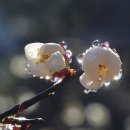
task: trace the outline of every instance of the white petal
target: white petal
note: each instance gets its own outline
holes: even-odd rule
[[[45,59],[45,63],[49,68],[52,72],[54,72],[59,71],[65,68],[66,68],[65,60],[62,54],[61,53],[57,51],[58,52],[53,53],[46,61]]]
[[[67,53],[65,51],[59,44],[55,43],[48,43],[44,44],[40,49],[40,52],[44,54],[49,56],[54,53],[58,51],[62,54],[64,55]]]
[[[93,81],[98,81],[99,79],[99,65],[104,65],[108,68],[108,72],[105,80],[112,80],[114,76],[118,74],[121,68],[121,62],[119,56],[109,48],[107,48],[98,46],[91,49],[89,49],[85,52],[87,53],[84,53],[83,58],[82,68],[85,72],[89,78],[90,79]]]
[[[96,90],[99,88],[103,86],[102,85],[103,83],[99,81],[95,82],[94,82],[88,78],[88,77],[84,72],[80,77],[79,79],[81,84],[87,89],[93,90],[91,89]]]
[[[121,70],[121,67],[122,63],[119,56],[111,50],[111,54],[110,52],[109,57],[108,61],[109,59],[108,65],[108,69],[107,78],[108,80],[112,80],[116,75],[118,75]]]
[[[43,76],[50,76],[51,74],[49,69],[46,65],[45,63],[35,64],[29,61],[28,60],[25,64],[27,68],[28,72],[29,71],[34,75],[38,77]]]
[[[41,49],[39,48],[45,44],[41,43],[37,42],[39,43],[31,43],[26,45],[24,49],[25,51],[26,58],[31,61],[35,61],[33,62],[37,61],[38,55],[38,50]]]

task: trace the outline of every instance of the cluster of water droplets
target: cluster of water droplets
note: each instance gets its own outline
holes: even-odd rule
[[[72,55],[72,52],[69,50],[67,50],[68,46],[66,42],[64,41],[60,42],[59,45],[61,45],[65,51],[66,53],[67,59],[69,62],[70,64],[72,61],[72,57],[71,59]]]
[[[25,71],[29,72],[27,73],[31,75],[31,70],[30,72],[28,68],[30,67],[30,63],[29,65],[26,61],[24,64],[25,68]]]
[[[77,62],[80,64],[82,64],[83,58],[83,53],[82,53],[78,55],[77,58]],[[101,46],[101,42],[98,40],[94,40],[92,43],[92,47],[90,48],[97,46]]]
[[[84,92],[85,94],[89,94],[91,92],[97,92],[97,90],[95,89],[85,89]]]

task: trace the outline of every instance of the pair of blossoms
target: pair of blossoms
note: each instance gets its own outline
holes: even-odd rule
[[[82,56],[80,54],[80,58],[77,59],[81,65],[82,71],[83,69],[83,73],[79,78],[80,82],[87,90],[94,91],[103,86],[103,85],[108,86],[109,86],[111,81],[120,79],[121,77],[122,72],[121,71],[121,67],[122,63],[119,56],[117,52],[109,47],[109,43],[108,42],[102,43],[97,40],[93,42],[92,46],[83,53]],[[71,62],[71,58],[72,54],[70,50],[67,50],[67,47],[64,41],[58,44],[56,43],[45,43],[47,44],[41,43],[31,43],[25,46],[25,53],[27,60],[25,64],[28,71],[33,75],[37,77],[45,78],[49,79],[54,82],[55,82],[59,79],[64,77],[65,76],[70,75],[75,73],[75,70],[71,69],[70,69],[69,65]]]

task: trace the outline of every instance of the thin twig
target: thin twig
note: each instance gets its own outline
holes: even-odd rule
[[[0,121],[1,123],[3,119],[7,117],[15,115],[25,110],[36,103],[43,99],[45,99],[53,95],[54,91],[55,92],[64,85],[70,80],[75,79],[73,78],[79,77],[80,74],[81,76],[82,71],[80,68],[76,73],[72,75],[66,76],[60,81],[56,82],[53,86],[43,91],[37,95],[30,99],[18,104],[14,106],[8,110],[1,114],[0,115]]]

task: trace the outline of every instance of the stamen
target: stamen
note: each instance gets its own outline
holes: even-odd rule
[[[99,81],[106,77],[108,69],[105,65],[99,64]]]

